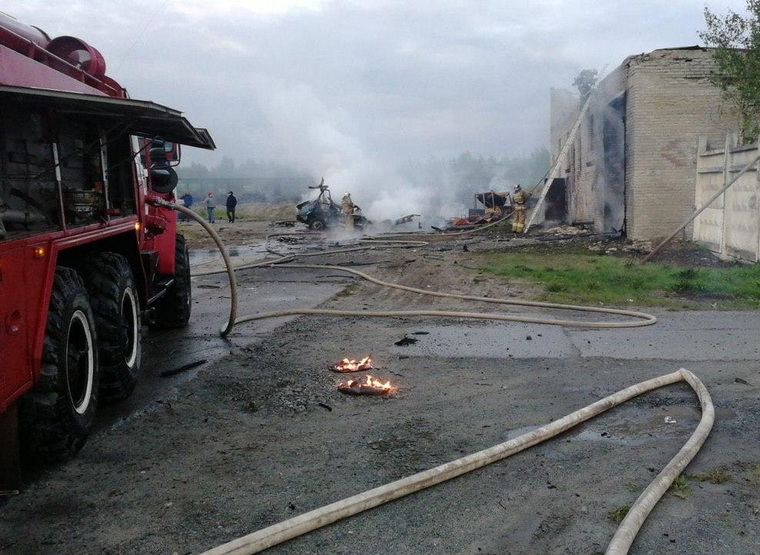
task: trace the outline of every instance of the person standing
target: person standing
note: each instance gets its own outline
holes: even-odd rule
[[[215,212],[216,203],[212,192],[209,192],[204,202],[205,206],[207,210],[208,218],[209,223],[215,223],[215,217],[214,210]]]
[[[345,229],[349,231],[353,231],[354,227],[354,215],[355,206],[351,198],[350,193],[346,192],[342,198],[341,209],[345,216]]]
[[[514,215],[512,227],[512,231],[516,233],[522,233],[525,226],[526,208],[525,204],[531,195],[530,193],[523,191],[519,184],[515,186],[515,193],[512,198],[513,203]]]
[[[185,207],[189,209],[191,208],[194,202],[194,199],[192,195],[188,190],[181,196],[181,200],[182,200]],[[179,212],[179,217],[180,221],[189,221],[189,219],[183,212]]]
[[[237,203],[237,200],[232,191],[230,191],[226,200],[226,206],[227,216],[230,223],[234,223],[235,219],[235,211]]]

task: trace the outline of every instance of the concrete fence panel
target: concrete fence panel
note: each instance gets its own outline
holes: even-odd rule
[[[711,204],[694,222],[694,240],[703,244],[711,250],[724,256],[752,262],[760,261],[760,188],[759,175],[756,167],[746,173],[722,195]],[[699,142],[695,195],[695,206],[700,206],[731,179],[758,154],[758,145],[739,147],[735,146],[735,138],[729,136],[723,146],[714,149],[703,138]]]

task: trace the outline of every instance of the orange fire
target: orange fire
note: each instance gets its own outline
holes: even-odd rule
[[[357,361],[354,359],[350,360],[346,358],[342,359],[339,363],[334,364],[330,369],[336,372],[347,373],[368,370],[373,368],[372,363],[371,356],[369,355]]]
[[[394,387],[389,380],[384,382],[381,380],[368,375],[367,375],[365,380],[350,380],[347,382],[341,382],[338,386],[338,390],[345,393],[372,395],[379,395],[388,393],[392,391]]]

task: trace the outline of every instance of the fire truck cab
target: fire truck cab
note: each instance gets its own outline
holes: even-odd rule
[[[18,481],[18,450],[35,459],[60,460],[78,452],[89,433],[98,403],[120,401],[132,392],[141,366],[141,323],[156,327],[181,327],[188,323],[191,302],[189,266],[184,238],[176,232],[176,214],[171,210],[150,204],[154,199],[173,201],[180,144],[207,149],[216,148],[207,130],[193,127],[180,112],[154,103],[130,99],[124,89],[106,74],[105,60],[95,48],[74,37],[49,38],[44,32],[0,13],[0,491]]]

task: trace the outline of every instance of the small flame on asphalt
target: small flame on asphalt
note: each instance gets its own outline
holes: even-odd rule
[[[350,380],[347,382],[341,382],[338,386],[338,390],[343,393],[361,395],[383,395],[392,392],[395,388],[388,379],[386,382],[368,375],[364,380]]]
[[[372,365],[371,354],[358,361],[354,359],[349,360],[348,358],[344,358],[338,363],[332,365],[330,370],[341,373],[347,373],[368,370],[373,369]]]

